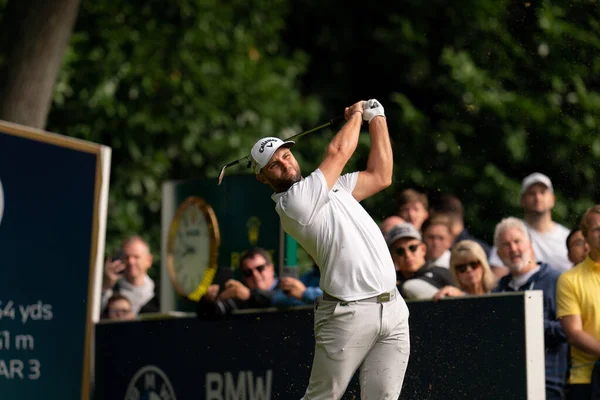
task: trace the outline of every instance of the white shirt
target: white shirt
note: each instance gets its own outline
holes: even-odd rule
[[[427,266],[435,266],[444,268],[449,269],[450,263],[451,254],[450,250],[446,250],[438,259],[433,260],[426,263]]]
[[[393,289],[396,282],[395,268],[384,238],[376,223],[352,195],[358,179],[358,171],[340,176],[330,192],[322,171],[318,170],[291,187],[286,192],[273,194],[272,198],[276,203],[276,210],[279,215],[283,229],[296,240],[315,260],[321,271],[320,288],[330,295],[346,301],[352,301],[374,296]]]
[[[570,232],[569,229],[560,224],[555,223],[554,229],[548,232],[538,232],[526,223],[525,224],[530,234],[535,255],[536,261],[547,263],[554,269],[560,272],[564,272],[572,267],[572,263],[568,259],[566,243],[566,239]],[[493,246],[488,264],[495,266],[504,266],[497,253],[497,248]]]
[[[122,278],[115,284],[118,285],[118,292],[128,298],[130,302],[133,315],[138,315],[140,309],[150,301],[155,295],[154,288],[155,290],[155,283],[147,274],[144,278],[144,282],[142,286],[135,286],[128,282],[126,279]],[[114,294],[113,288],[103,292],[101,300],[103,309],[107,306],[109,298]]]
[[[516,291],[518,291],[520,287],[524,285],[532,276],[540,270],[540,266],[538,265],[533,269],[525,274],[517,277],[513,276],[511,280],[507,285]],[[530,286],[527,290],[531,290],[533,288],[534,282],[532,282]]]

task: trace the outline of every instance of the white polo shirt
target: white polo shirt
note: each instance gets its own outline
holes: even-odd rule
[[[376,223],[352,195],[358,179],[358,172],[350,173],[339,177],[330,192],[322,171],[318,170],[291,187],[286,192],[273,194],[272,198],[276,203],[276,210],[280,217],[283,229],[296,240],[315,260],[321,271],[320,288],[330,295],[346,301],[352,301],[377,295],[393,289],[396,283],[395,268],[384,238]]]

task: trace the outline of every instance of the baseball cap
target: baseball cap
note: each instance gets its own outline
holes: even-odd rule
[[[282,146],[291,147],[296,143],[293,141],[284,141],[275,137],[265,137],[256,142],[252,148],[251,153],[251,165],[256,175],[259,174],[261,169],[268,164],[274,153]]]
[[[403,223],[395,226],[388,232],[386,239],[387,245],[390,246],[399,239],[404,238],[411,238],[416,239],[422,241],[422,237],[418,230],[410,223]]]
[[[552,183],[549,177],[539,172],[536,172],[529,175],[523,179],[522,183],[521,194],[525,193],[526,190],[532,185],[538,183],[544,184],[553,193],[553,188]]]

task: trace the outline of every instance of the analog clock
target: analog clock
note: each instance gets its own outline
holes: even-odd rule
[[[189,197],[179,206],[170,226],[167,245],[167,268],[172,283],[177,293],[197,302],[205,294],[208,287],[212,282],[217,268],[217,262],[220,239],[218,224],[216,216],[211,206],[203,199],[199,197]]]

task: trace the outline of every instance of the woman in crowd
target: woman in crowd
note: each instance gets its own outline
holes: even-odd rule
[[[450,271],[456,287],[452,286],[446,286],[438,291],[433,298],[436,301],[444,297],[455,297],[467,295],[480,295],[489,293],[496,285],[496,279],[488,263],[484,249],[477,242],[470,240],[463,240],[454,245],[451,250],[450,267]]]

